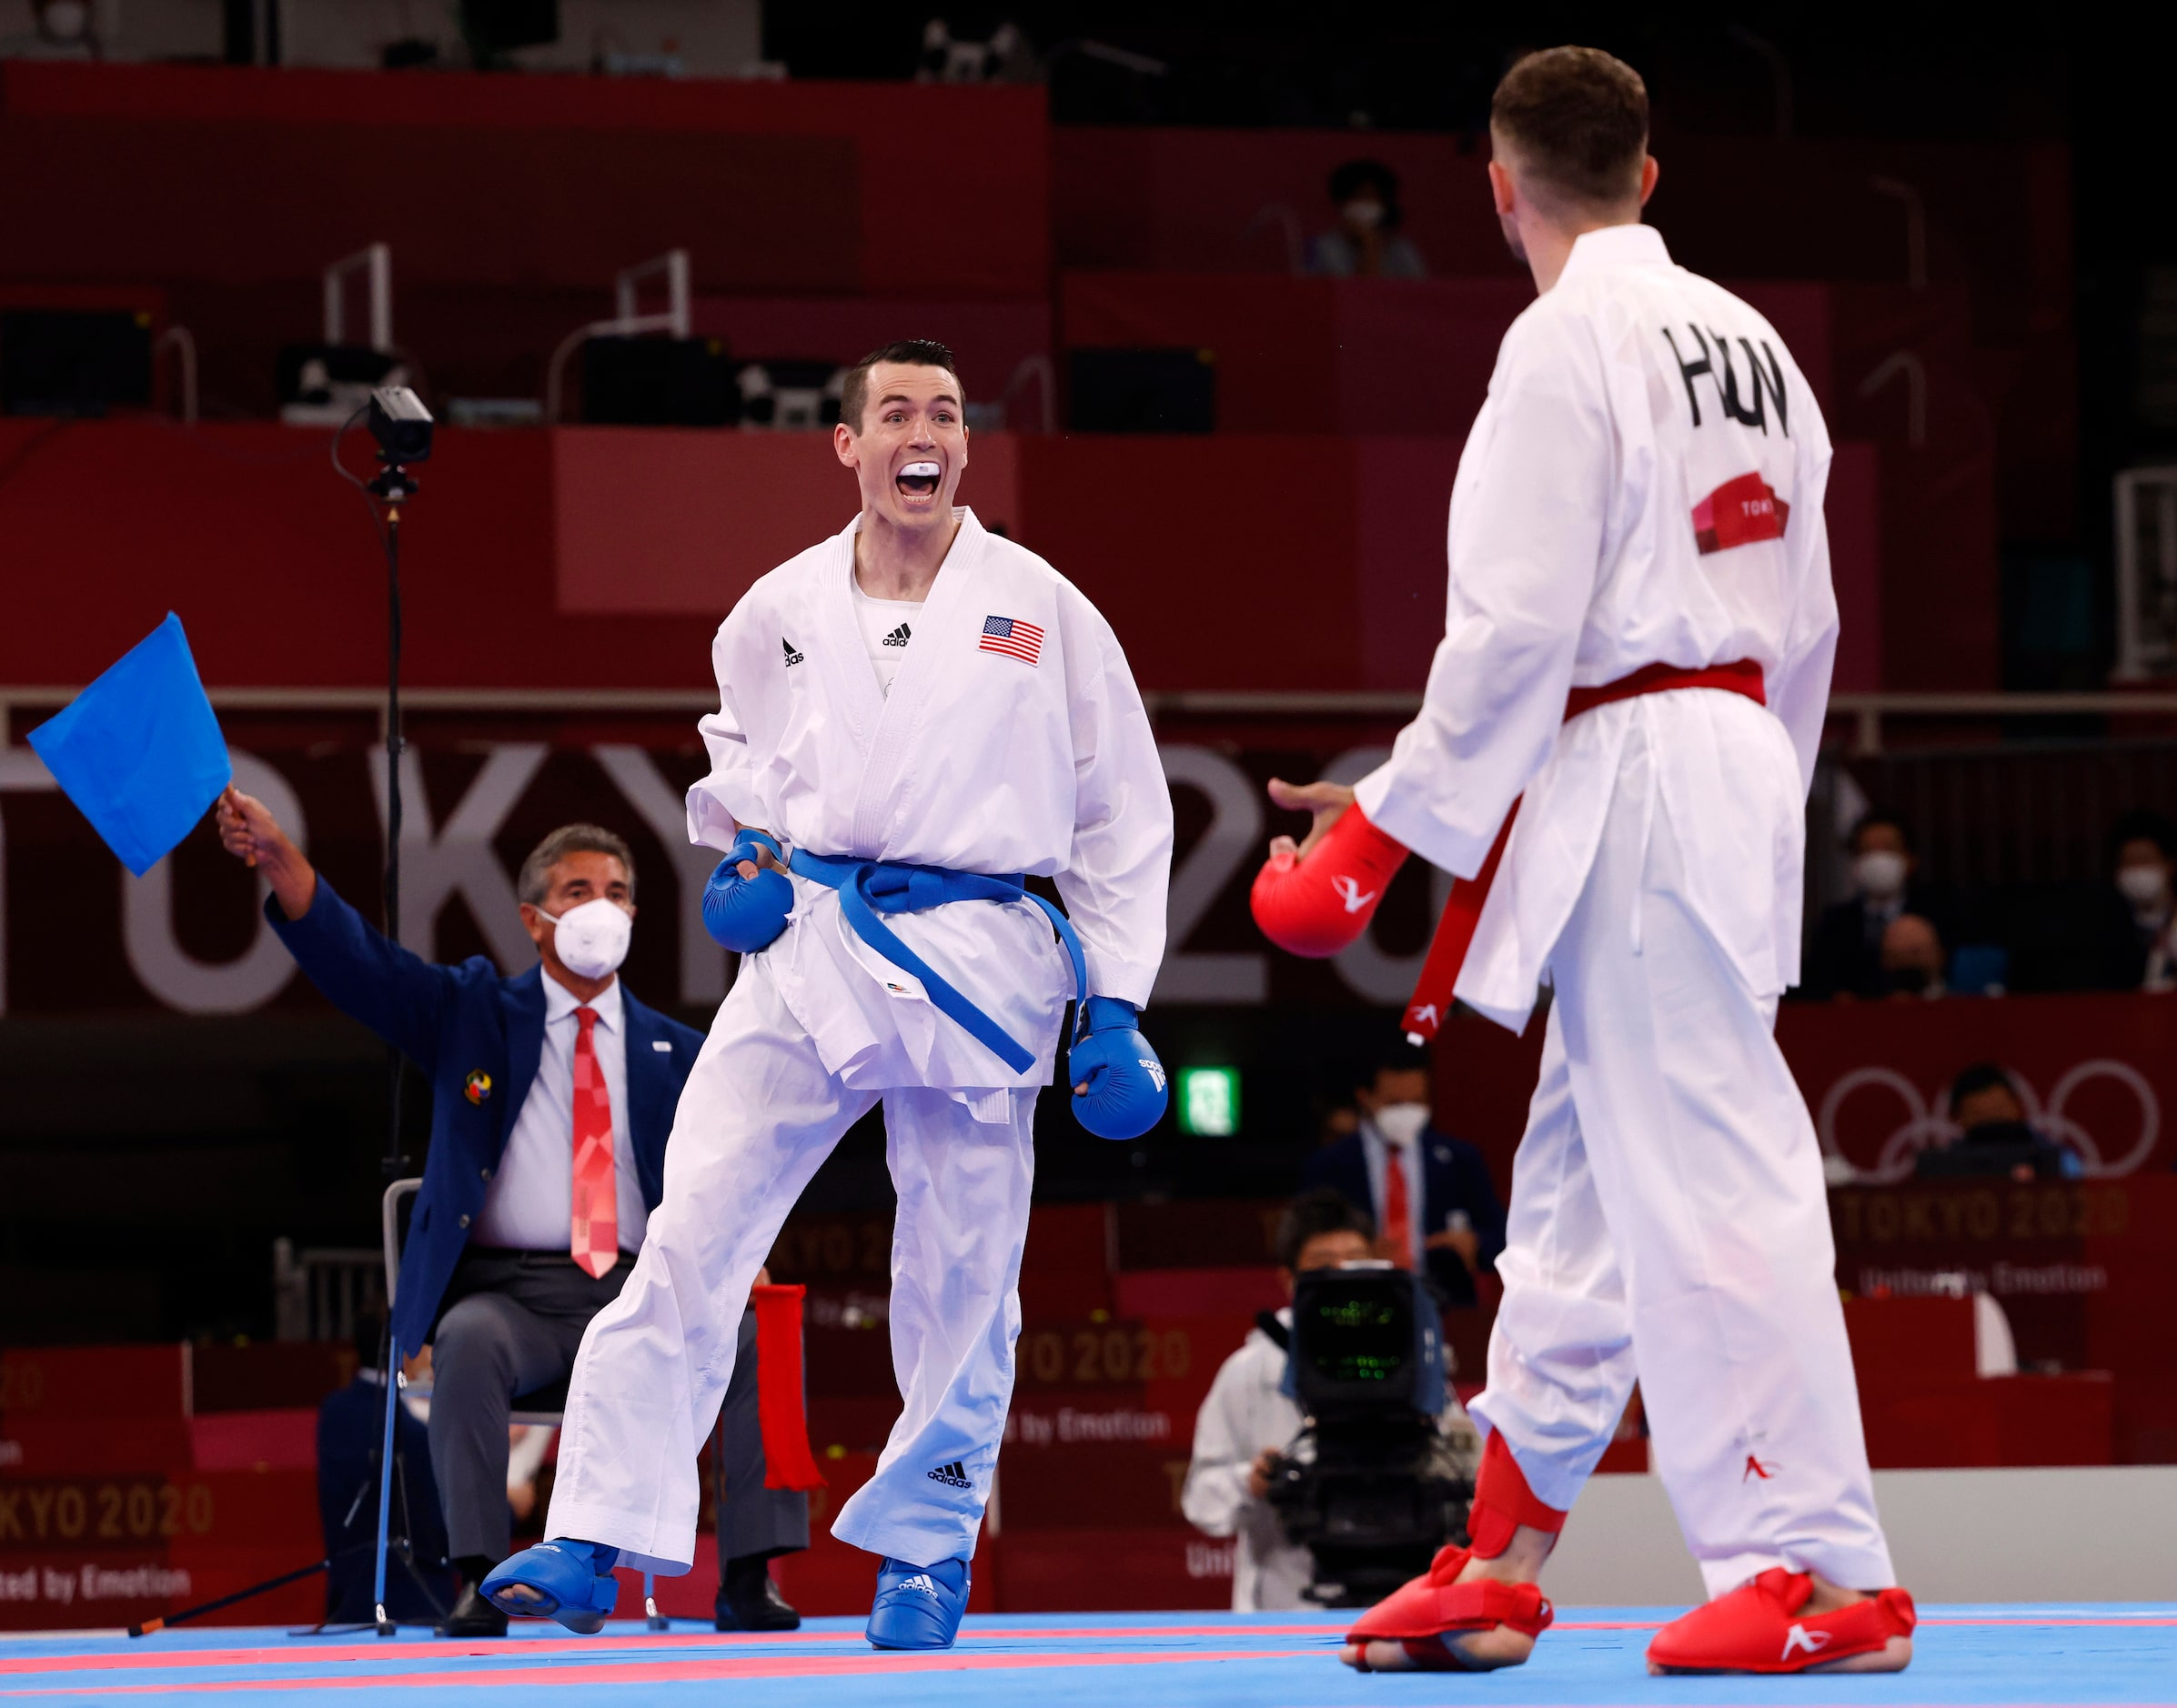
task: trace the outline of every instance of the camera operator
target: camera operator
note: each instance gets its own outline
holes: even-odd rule
[[[1235,1612],[1294,1609],[1310,1605],[1302,1593],[1315,1572],[1309,1548],[1290,1542],[1266,1497],[1275,1462],[1302,1429],[1303,1419],[1294,1401],[1282,1392],[1291,1329],[1290,1307],[1262,1314],[1245,1342],[1222,1366],[1197,1417],[1193,1456],[1182,1497],[1183,1512],[1198,1530],[1214,1537],[1237,1536],[1232,1606]],[[1289,1298],[1301,1272],[1368,1261],[1375,1255],[1373,1220],[1335,1190],[1318,1187],[1295,1201],[1282,1218],[1277,1241],[1280,1274]],[[1468,1471],[1478,1459],[1478,1438],[1456,1398],[1447,1395],[1440,1426]]]

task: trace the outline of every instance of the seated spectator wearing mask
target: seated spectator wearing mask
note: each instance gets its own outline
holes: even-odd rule
[[[513,1399],[565,1382],[589,1321],[621,1291],[660,1195],[671,1119],[704,1035],[640,1004],[618,978],[635,917],[633,858],[622,838],[595,825],[567,825],[548,835],[523,861],[517,885],[521,918],[540,963],[509,979],[481,956],[452,967],[430,964],[378,932],[317,871],[259,800],[229,788],[217,807],[223,844],[267,880],[267,919],[298,965],[333,1004],[404,1052],[431,1085],[434,1126],[397,1287],[392,1323],[403,1351],[428,1341],[436,1372],[428,1437],[454,1564],[465,1587],[440,1634],[464,1638],[505,1636],[508,1616],[480,1596],[479,1582],[511,1550],[509,1414]],[[800,1622],[771,1584],[767,1560],[808,1546],[807,1496],[764,1485],[753,1311],[745,1311],[722,1414],[731,1500],[719,1517],[721,1629],[786,1629]]]
[[[1468,1306],[1477,1303],[1475,1275],[1491,1265],[1505,1242],[1506,1215],[1480,1151],[1431,1125],[1431,1070],[1426,1051],[1400,1042],[1388,1048],[1353,1095],[1361,1114],[1357,1131],[1318,1148],[1303,1166],[1303,1186],[1332,1188],[1369,1214],[1381,1233],[1378,1254],[1403,1268],[1423,1267],[1449,1305]]]
[[[2006,1071],[1994,1063],[1978,1063],[1960,1071],[1950,1090],[1950,1111],[1958,1131],[1920,1152],[1914,1166],[1917,1176],[2003,1175],[2021,1182],[2039,1178],[2076,1178],[2082,1170],[2076,1156],[2048,1140],[2029,1125],[2023,1101]]]
[[[1801,994],[1810,998],[1859,997],[1871,999],[1890,994],[1893,987],[1884,972],[1884,946],[1887,929],[1903,914],[1920,915],[1941,939],[1944,921],[1937,898],[1917,879],[1918,862],[1901,820],[1885,811],[1870,810],[1855,824],[1849,843],[1854,897],[1826,909],[1818,920],[1806,959]]]
[[[1416,279],[1427,276],[1427,268],[1414,246],[1397,231],[1402,222],[1398,178],[1386,164],[1365,157],[1345,163],[1332,172],[1328,185],[1330,199],[1338,210],[1338,226],[1311,240],[1306,259],[1306,273],[1318,276]]]
[[[2112,833],[2111,879],[2113,890],[2102,932],[2102,984],[2106,989],[2165,992],[2177,989],[2177,826],[2157,813],[2141,812],[2125,815]]]
[[[1891,919],[1882,931],[1879,953],[1883,994],[1897,1000],[1936,1000],[1949,994],[1945,979],[1946,955],[1941,938],[1932,920],[1915,913],[1903,913]]]
[[[1266,1497],[1271,1461],[1291,1443],[1303,1423],[1294,1402],[1282,1392],[1291,1327],[1290,1305],[1261,1315],[1245,1342],[1220,1368],[1197,1418],[1191,1464],[1182,1492],[1182,1512],[1197,1529],[1213,1537],[1236,1536],[1232,1610],[1238,1613],[1296,1609],[1308,1605],[1301,1593],[1314,1573],[1310,1551],[1289,1541]],[[1373,1257],[1372,1220],[1335,1190],[1318,1187],[1294,1201],[1281,1221],[1276,1242],[1281,1279],[1289,1301],[1298,1274]],[[1456,1397],[1448,1397],[1439,1422],[1468,1476],[1478,1462],[1479,1438]]]

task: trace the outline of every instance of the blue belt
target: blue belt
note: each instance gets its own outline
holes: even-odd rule
[[[1024,876],[969,873],[934,867],[821,856],[797,847],[789,862],[791,872],[839,892],[842,918],[860,939],[883,959],[921,982],[933,1005],[1018,1073],[1032,1068],[1036,1057],[903,943],[879,916],[927,909],[948,902],[979,899],[1033,902],[1045,913],[1068,953],[1075,974],[1078,1001],[1087,1000],[1084,955],[1074,929],[1059,909],[1026,888]]]

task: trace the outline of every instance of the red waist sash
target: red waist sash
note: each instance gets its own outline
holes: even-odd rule
[[[1515,800],[1480,869],[1472,879],[1456,879],[1402,1024],[1409,1039],[1417,1043],[1432,1040],[1451,1010],[1455,987],[1518,811],[1519,802]],[[1647,695],[1688,688],[1709,688],[1732,692],[1766,706],[1765,682],[1760,666],[1749,659],[1696,668],[1654,663],[1602,687],[1572,688],[1564,716],[1567,722],[1599,707]]]

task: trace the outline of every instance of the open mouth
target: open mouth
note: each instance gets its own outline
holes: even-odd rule
[[[942,471],[938,462],[925,460],[907,463],[899,471],[895,483],[900,494],[912,500],[925,503],[933,498],[938,491]]]

